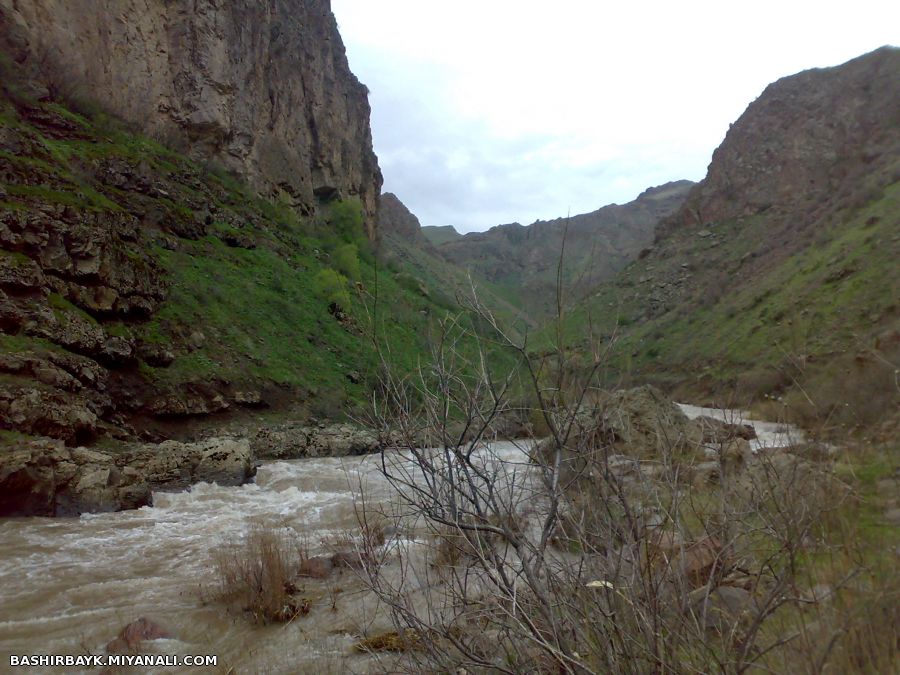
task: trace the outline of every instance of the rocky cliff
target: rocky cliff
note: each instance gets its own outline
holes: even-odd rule
[[[351,73],[329,0],[122,0],[0,0],[0,49],[30,77],[33,86],[54,98],[91,99],[137,126],[141,132],[187,152],[192,158],[216,163],[238,175],[268,197],[276,197],[309,214],[321,202],[357,196],[364,205],[369,233],[373,238],[381,175],[372,148],[367,90]]]
[[[657,228],[654,243],[613,281],[599,286],[582,316],[571,318],[572,334],[585,334],[590,311],[593,329],[616,338],[613,375],[688,387],[687,396],[719,394],[722,402],[746,401],[764,396],[784,398],[798,408],[798,421],[825,420],[831,423],[869,424],[898,401],[894,371],[900,361],[900,278],[896,273],[900,239],[900,48],[882,48],[837,67],[803,72],[772,83],[733,125],[713,157],[706,178],[691,191],[683,206]]]
[[[306,218],[282,200],[265,199],[227,172],[197,161],[134,131],[130,125],[70,96],[49,93],[10,60],[0,60],[0,443],[45,435],[77,446],[105,437],[154,441],[191,436],[198,427],[222,424],[222,417],[253,417],[266,406],[296,416],[337,417],[368,398],[377,358],[370,340],[360,339],[368,327],[365,308],[376,274],[372,245],[363,229],[363,213],[357,200],[332,200]],[[434,304],[414,284],[390,278],[376,284],[384,301],[384,340],[391,340],[396,358],[413,360],[420,351]]]
[[[768,216],[815,209],[816,205],[833,198],[837,190],[854,188],[869,174],[877,174],[896,159],[900,137],[900,89],[897,84],[900,49],[887,46],[838,67],[808,70],[782,79],[768,86],[732,126],[713,156],[706,178],[696,188],[662,233],[680,225],[700,224],[770,212]]]
[[[419,220],[400,200],[394,193],[384,193],[381,197],[378,219],[379,233],[383,235],[394,235],[402,238],[409,242],[426,245],[427,243],[423,236]]]

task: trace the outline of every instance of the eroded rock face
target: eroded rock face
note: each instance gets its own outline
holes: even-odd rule
[[[772,209],[786,211],[814,203],[844,186],[848,174],[871,172],[882,161],[891,161],[891,154],[884,151],[897,143],[900,126],[900,94],[896,82],[900,68],[900,48],[885,47],[836,67],[804,71],[771,84],[731,127],[724,141],[715,151],[706,178],[693,189],[683,207],[658,234],[657,239],[670,228],[685,225],[696,225],[756,214]]]
[[[81,447],[69,448],[62,441],[46,439],[19,443],[0,456],[0,516],[72,516],[87,512],[105,512],[136,508],[150,503],[153,490],[179,490],[198,482],[238,485],[250,480],[254,471],[249,443],[245,441],[213,438],[199,443],[185,444],[174,442],[138,446],[120,453],[98,452]]]
[[[374,430],[347,424],[315,426],[286,425],[274,428],[264,428],[257,431],[250,441],[255,456],[261,459],[294,459],[312,457],[334,457],[365,454],[377,451],[386,445]]]
[[[381,198],[378,216],[378,227],[380,235],[393,234],[401,237],[408,241],[417,242],[423,245],[427,244],[422,232],[419,220],[393,193],[384,193]]]
[[[373,238],[381,175],[372,148],[367,90],[350,71],[329,0],[266,0],[146,2],[142,0],[36,0],[27,3],[0,0],[0,48],[33,73],[37,85],[81,91],[140,127],[145,134],[182,145],[198,159],[213,160],[234,171],[269,195],[285,195],[303,210],[312,211],[320,200],[358,195],[368,215],[367,225]]]

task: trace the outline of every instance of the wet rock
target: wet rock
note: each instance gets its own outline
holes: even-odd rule
[[[5,516],[43,515],[48,516],[69,516],[88,511],[95,512],[116,510],[120,508],[119,489],[111,484],[111,476],[116,472],[112,456],[81,449],[68,449],[61,442],[47,439],[20,443],[16,449],[0,457],[0,513]]]
[[[246,482],[253,474],[253,464],[249,442],[245,440],[211,439],[194,445],[195,452],[199,452],[200,458],[192,474],[192,482],[199,482],[216,483],[222,485],[240,485]]]
[[[67,448],[61,441],[48,439],[18,443],[12,450],[0,455],[0,516],[42,515],[47,516],[72,516],[87,512],[103,512],[134,508],[148,504],[153,490],[183,489],[196,482],[213,482],[224,485],[244,484],[254,474],[249,442],[214,438],[199,443],[187,444],[172,442],[139,446],[113,454],[81,448]]]
[[[127,454],[125,463],[141,471],[145,481],[154,488],[169,489],[183,489],[197,482],[206,482],[224,485],[239,485],[245,483],[253,474],[252,456],[249,444],[246,440],[211,438],[198,443],[188,444],[171,441],[143,446],[135,452]]]
[[[155,622],[145,618],[141,618],[127,625],[114,640],[107,644],[106,649],[107,653],[114,654],[139,653],[143,649],[145,641],[161,639],[170,639],[174,637],[169,631]]]
[[[693,420],[693,424],[699,427],[704,443],[722,443],[737,438],[748,440],[755,439],[757,435],[753,426],[749,424],[737,423],[731,423],[708,416],[699,416]]]
[[[372,430],[348,424],[340,424],[314,430],[309,436],[309,443],[307,449],[308,456],[315,457],[334,457],[365,454],[378,450],[380,443],[377,434]]]
[[[255,455],[261,459],[292,459],[310,457],[334,457],[365,454],[378,451],[385,445],[374,430],[349,424],[336,424],[319,427],[286,425],[281,427],[260,429],[250,441]]]

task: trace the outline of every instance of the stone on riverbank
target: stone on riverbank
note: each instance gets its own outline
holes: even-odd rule
[[[213,482],[225,485],[240,485],[253,475],[252,455],[247,440],[209,439],[198,443],[186,444],[171,441],[156,445],[142,445],[114,453],[66,447],[61,440],[41,439],[14,444],[10,450],[0,455],[0,516],[73,516],[88,512],[106,512],[135,508],[149,504],[154,490],[183,489],[197,482]]]

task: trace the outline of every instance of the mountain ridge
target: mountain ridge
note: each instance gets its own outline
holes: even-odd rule
[[[527,226],[516,223],[495,226],[486,231],[469,233],[456,237],[444,230],[448,237],[436,245],[438,252],[451,262],[504,289],[512,302],[537,317],[546,318],[554,312],[558,265],[563,253],[563,283],[574,298],[600,280],[611,277],[651,242],[656,224],[678,206],[693,184],[689,181],[675,181],[647,189],[633,201],[623,205],[611,204],[592,212],[548,221],[539,220]],[[424,237],[434,236],[434,232],[423,227]]]
[[[691,190],[683,206],[658,226],[651,246],[616,278],[596,287],[589,302],[568,319],[568,335],[583,343],[587,325],[595,326],[598,338],[611,343],[610,379],[650,381],[683,391],[688,397],[708,397],[720,403],[737,396],[742,404],[768,397],[785,398],[805,423],[814,418],[849,424],[867,423],[896,401],[892,364],[900,363],[900,282],[895,270],[900,249],[900,48],[883,48],[833,68],[806,71],[774,82],[746,109],[715,152],[706,178]],[[846,391],[860,389],[849,406]],[[871,411],[862,410],[862,401],[872,401]]]

